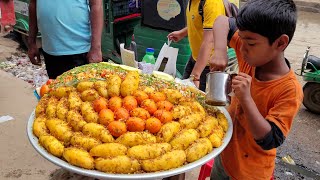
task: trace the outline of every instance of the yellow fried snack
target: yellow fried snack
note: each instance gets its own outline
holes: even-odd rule
[[[79,94],[77,93],[79,92],[71,92],[69,95],[68,99],[69,107],[70,110],[79,110],[82,103],[82,101]]]
[[[167,123],[163,125],[157,135],[157,142],[169,142],[180,130],[180,123],[173,121],[168,123]]]
[[[205,137],[209,136],[212,132],[214,127],[218,125],[218,121],[215,117],[211,116],[207,116],[204,121],[204,122],[199,125],[198,129],[200,136],[201,137]]]
[[[167,96],[167,100],[173,104],[177,104],[179,103],[179,99],[182,98],[182,94],[177,90],[173,89],[163,89],[163,93]]]
[[[107,84],[108,84],[107,88],[108,94],[110,97],[119,96],[120,94],[120,88],[122,80],[121,79],[118,75],[110,75],[107,80]]]
[[[129,147],[134,147],[132,146],[147,144],[151,143],[155,143],[156,141],[156,137],[153,135],[147,132],[127,132],[116,139],[116,142],[119,143],[123,144]]]
[[[81,93],[81,97],[82,101],[91,101],[89,102],[93,101],[99,97],[99,95],[97,91],[93,89],[88,89],[86,90]]]
[[[50,97],[48,95],[44,95],[40,100],[35,109],[35,113],[36,117],[42,116],[46,114],[46,108],[48,101]]]
[[[57,88],[52,92],[52,96],[53,95],[60,99],[60,98],[64,97],[68,97],[70,93],[70,92],[75,90],[74,88],[69,86],[69,87],[62,86]]]
[[[93,84],[94,89],[98,90],[100,88],[107,88],[107,84],[108,86],[107,81],[100,81],[102,80],[94,82],[94,86]]]
[[[170,143],[172,145],[173,149],[184,150],[188,148],[194,141],[198,139],[199,135],[197,131],[194,129],[187,129],[182,131],[171,140]]]
[[[94,84],[94,88],[95,88],[99,95],[105,98],[108,98],[107,83],[106,81],[96,81]]]
[[[212,147],[216,148],[221,146],[222,145],[222,141],[220,137],[215,133],[212,134],[208,137],[212,145]]]
[[[221,138],[219,139],[223,139],[225,133],[224,132],[223,128],[220,126],[218,125],[214,127],[212,132],[216,134]]]
[[[94,157],[99,157],[108,158],[122,155],[126,155],[127,151],[127,147],[121,144],[117,143],[103,143],[105,144],[101,144],[94,147],[90,150],[90,155]]]
[[[152,87],[147,86],[145,87],[140,88],[146,93],[149,95],[154,92],[155,92],[155,89]]]
[[[64,147],[62,143],[53,136],[49,135],[41,135],[39,139],[39,143],[50,153],[55,156],[60,157],[62,156],[64,151]]]
[[[66,144],[68,144],[70,140],[73,133],[72,131],[65,121],[55,118],[51,119],[47,119],[46,124],[46,125],[50,132],[50,134],[57,138],[59,140],[65,143]]]
[[[134,159],[132,159],[127,156],[121,155],[123,156],[119,156],[110,158],[103,159],[105,158],[97,158],[95,161],[95,165],[96,169],[104,172],[122,174],[126,174],[133,173],[140,170],[141,168],[141,167],[138,161]]]
[[[98,113],[94,111],[93,107],[91,102],[83,102],[80,108],[85,121],[89,123],[93,122],[94,123],[98,123],[99,119],[99,117]]]
[[[94,85],[94,83],[89,81],[81,81],[83,82],[79,82],[77,86],[77,90],[80,92],[82,92],[89,89],[92,89]]]
[[[176,105],[173,109],[172,114],[174,119],[180,119],[186,116],[191,114],[191,108],[189,106],[185,106],[179,105],[177,107]]]
[[[38,138],[43,135],[49,135],[49,130],[47,128],[45,123],[46,119],[45,117],[39,117],[35,119],[33,125],[33,132]]]
[[[94,169],[94,160],[86,150],[85,152],[85,150],[72,147],[68,147],[70,148],[65,148],[64,153],[63,151],[63,156],[70,164],[87,169]]]
[[[59,101],[57,105],[57,109],[56,114],[59,119],[64,120],[66,119],[66,117],[68,110],[68,99],[66,97],[62,97]]]
[[[75,132],[71,138],[70,143],[75,147],[79,147],[83,149],[88,151],[92,149],[94,147],[102,143],[98,140],[94,138],[88,137],[84,135],[81,133],[77,132],[76,134]]]
[[[218,120],[219,124],[222,128],[224,131],[225,133],[227,131],[228,127],[228,122],[224,114],[220,112],[218,112],[217,115]]]
[[[167,143],[157,143],[153,144],[150,144],[134,146],[129,149],[127,155],[130,157],[140,160],[153,159],[162,155],[171,150],[171,145]]]
[[[74,110],[69,110],[71,111],[68,111],[66,120],[69,125],[70,126],[71,126],[73,130],[77,132],[82,131],[83,126],[88,123],[83,119],[83,118],[79,112]]]
[[[121,95],[124,97],[131,95],[138,89],[139,85],[140,77],[138,72],[136,71],[129,71],[124,80],[121,84],[120,89]]]
[[[105,143],[114,142],[114,138],[113,137],[105,127],[101,125],[96,123],[86,123],[88,124],[84,125],[82,130],[83,134],[93,137],[100,140],[101,141]]]
[[[185,106],[189,106],[191,109],[192,113],[200,113],[201,115],[201,116],[205,117],[206,112],[205,111],[205,110],[201,104],[199,102],[195,101],[184,101],[186,102],[181,102],[180,104]]]
[[[174,150],[154,159],[144,160],[141,161],[141,166],[144,171],[149,172],[161,171],[179,167],[183,165],[186,161],[186,156],[185,151],[181,150]]]
[[[55,118],[56,116],[56,112],[57,108],[58,100],[56,97],[52,96],[48,101],[47,108],[46,107],[46,112],[47,118]]]
[[[179,122],[181,126],[182,129],[193,129],[197,128],[202,120],[203,119],[201,114],[199,113],[195,113],[184,117],[179,120]]]
[[[193,162],[203,157],[209,153],[212,149],[212,145],[209,139],[205,138],[201,138],[197,140],[191,145],[186,149],[187,162]]]

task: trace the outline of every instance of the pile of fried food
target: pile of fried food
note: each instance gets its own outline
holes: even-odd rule
[[[120,77],[116,74],[107,75],[105,80],[82,81],[73,86],[61,86],[53,89],[41,98],[35,110],[35,119],[33,125],[33,134],[39,138],[39,144],[51,154],[64,160],[73,165],[87,169],[94,169],[108,173],[125,174],[155,172],[173,169],[198,160],[211,152],[213,148],[220,147],[225,134],[228,128],[227,118],[219,111],[208,113],[200,103],[193,98],[187,97],[177,89],[156,89],[151,86],[139,86],[140,79],[139,72],[129,70],[125,77]]]

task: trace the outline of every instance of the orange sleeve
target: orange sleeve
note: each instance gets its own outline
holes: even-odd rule
[[[285,137],[286,136],[287,136],[291,128],[293,120],[299,109],[302,101],[303,97],[302,91],[300,85],[299,86],[297,81],[292,83],[291,85],[287,83],[282,84],[282,87],[279,87],[279,93],[280,91],[278,98],[273,103],[273,107],[268,111],[268,115],[264,118],[275,123],[281,130]]]

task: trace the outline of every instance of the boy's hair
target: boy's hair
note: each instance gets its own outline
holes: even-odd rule
[[[289,36],[289,44],[295,32],[297,17],[296,6],[293,0],[250,0],[241,8],[238,15],[236,20],[239,30],[243,31],[247,30],[251,32],[256,33],[268,38],[270,45],[279,37],[284,34]]]

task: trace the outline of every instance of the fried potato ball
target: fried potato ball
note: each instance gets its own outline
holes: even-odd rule
[[[120,90],[122,97],[124,97],[128,96],[133,95],[134,92],[138,89],[139,85],[140,77],[138,72],[136,71],[131,71],[129,72],[128,72],[123,82],[121,83]]]
[[[71,138],[73,133],[72,131],[65,121],[55,118],[51,119],[47,119],[45,123],[50,132],[50,134],[57,138],[59,140],[63,142],[65,143],[63,144],[69,144]]]
[[[46,112],[47,118],[56,118],[57,116],[56,117],[56,112],[57,108],[58,100],[56,97],[52,96],[48,101],[47,108],[46,107]]]
[[[70,148],[65,148],[64,153],[63,151],[63,156],[67,161],[68,162],[73,165],[87,169],[94,169],[94,160],[86,150],[85,152],[85,150],[72,147],[68,147]]]
[[[185,106],[180,105],[176,106],[173,108],[173,112],[172,112],[174,120],[175,119],[180,119],[191,114],[191,108],[189,106]]]
[[[180,123],[173,121],[168,123],[167,123],[162,126],[158,134],[157,135],[157,142],[169,142],[180,130]]]
[[[173,117],[171,112],[164,110],[158,110],[154,112],[153,116],[160,120],[164,125],[166,123],[172,121]]]
[[[46,109],[48,101],[50,97],[47,95],[46,95],[42,97],[37,105],[35,109],[35,113],[36,117],[43,116],[46,114]]]
[[[93,89],[88,89],[84,91],[81,93],[81,99],[84,101],[90,101],[90,102],[95,100],[95,99],[99,98],[99,95],[97,91]]]
[[[120,96],[120,88],[122,80],[121,79],[118,75],[110,75],[107,80],[107,88],[108,94],[110,97],[119,96]]]
[[[209,136],[212,132],[214,127],[218,125],[218,121],[215,117],[211,116],[207,116],[204,121],[204,122],[199,125],[198,129],[200,136],[201,137],[205,137]]]
[[[55,156],[60,157],[62,156],[64,151],[64,147],[62,143],[53,136],[49,135],[41,135],[39,139],[39,143],[50,153]]]
[[[122,174],[126,174],[133,173],[140,170],[141,168],[141,167],[138,161],[134,159],[132,159],[127,156],[121,155],[123,156],[118,156],[110,158],[97,158],[95,161],[95,165],[96,169],[104,172]]]
[[[203,157],[208,154],[208,153],[212,151],[212,145],[209,139],[205,138],[201,138],[197,140],[191,145],[186,149],[187,162],[193,162]]]
[[[108,104],[108,108],[112,110],[113,111],[114,111],[119,108],[121,108],[122,104],[122,99],[120,97],[116,96],[115,96],[111,98],[110,97]]]
[[[69,112],[68,110],[66,121],[74,131],[78,132],[82,131],[83,126],[88,123],[83,119],[83,118],[79,112],[74,110],[70,110]]]
[[[216,134],[221,138],[219,139],[223,139],[225,133],[224,132],[223,128],[220,126],[218,125],[214,127],[212,132]]]
[[[163,89],[163,93],[167,96],[167,100],[173,104],[177,104],[179,103],[179,99],[182,98],[182,94],[177,90],[173,89]]]
[[[126,96],[123,100],[122,106],[129,111],[133,110],[133,109],[137,108],[138,104],[138,103],[134,96]]]
[[[101,110],[106,109],[107,109],[108,105],[108,104],[107,100],[103,97],[101,97],[93,101],[93,108],[98,114]]]
[[[59,101],[57,105],[57,109],[56,114],[59,119],[64,120],[66,119],[66,117],[68,110],[68,101],[67,97],[62,97]]]
[[[224,114],[219,112],[218,114],[217,112],[217,115],[219,126],[221,126],[225,133],[228,129],[228,122]]]
[[[199,136],[198,132],[194,129],[187,129],[182,131],[173,138],[170,142],[171,146],[172,144],[173,149],[184,150],[188,148],[193,142],[197,140]]]
[[[113,136],[110,133],[105,127],[99,124],[95,123],[86,123],[88,124],[84,125],[82,130],[83,134],[93,137],[100,140],[101,141],[105,143],[113,142],[114,140]]]
[[[75,90],[75,88],[70,86],[69,87],[63,86],[57,88],[51,93],[59,99],[63,97],[68,97],[70,93],[71,92]]]
[[[189,106],[190,107],[192,112],[195,113],[200,113],[204,118],[206,113],[205,110],[201,104],[199,102],[195,101],[184,101],[186,102],[181,102],[180,104],[185,106]]]
[[[183,165],[186,161],[186,156],[185,151],[181,150],[174,150],[154,159],[144,160],[141,161],[141,166],[143,170],[147,172],[151,172],[162,171],[174,168],[177,168]]]
[[[145,121],[140,118],[136,117],[130,117],[126,122],[126,124],[128,131],[135,132],[144,131],[145,127]]]
[[[33,125],[33,132],[38,138],[43,135],[49,135],[49,131],[46,126],[45,121],[46,123],[46,118],[44,117],[39,117],[35,119]]]
[[[90,155],[94,157],[100,157],[107,158],[114,157],[122,155],[126,155],[127,151],[127,147],[121,144],[117,143],[103,143],[105,144],[101,144],[94,147],[90,150]]]
[[[184,117],[179,120],[179,122],[181,126],[181,128],[186,129],[196,129],[199,125],[203,118],[202,117],[199,113],[195,113]]]
[[[171,145],[167,143],[155,143],[153,144],[139,145],[131,147],[128,151],[127,155],[130,157],[140,160],[153,159],[162,155],[171,150]]]
[[[151,133],[154,134],[154,133],[158,133],[160,130],[162,126],[162,124],[160,120],[156,118],[152,117],[152,118],[147,119],[145,125],[145,129]]]
[[[115,137],[118,137],[126,133],[127,132],[127,128],[125,123],[120,121],[114,121],[110,123],[109,123],[108,127],[107,127],[111,135]]]
[[[153,92],[152,94],[151,92],[149,96],[151,100],[152,99],[154,102],[158,103],[157,102],[161,101],[165,101],[166,99],[166,95],[162,92]]]
[[[145,100],[141,103],[140,107],[146,110],[151,114],[153,114],[157,109],[156,103],[152,100],[151,99],[147,99]]]
[[[71,138],[70,142],[74,147],[78,147],[83,149],[87,151],[91,150],[94,147],[102,143],[98,140],[94,138],[86,136],[79,132],[76,133],[75,132]]]
[[[212,145],[212,147],[216,148],[221,146],[222,144],[222,140],[217,134],[213,133],[214,134],[209,135],[209,137],[208,137]]]
[[[80,97],[80,94],[77,92],[71,92],[69,95],[68,99],[69,107],[70,110],[80,110],[80,107],[82,103],[82,101]]]
[[[91,102],[83,102],[80,108],[85,121],[89,123],[91,122],[96,123],[100,122],[99,121],[99,117],[98,113],[94,111],[93,107]]]
[[[145,132],[127,132],[116,139],[116,142],[119,143],[123,144],[129,147],[134,147],[132,146],[147,144],[151,143],[155,143],[156,141],[156,137],[153,135],[149,133]]]
[[[79,92],[82,92],[89,89],[92,89],[94,85],[94,83],[89,81],[81,81],[83,82],[79,82],[77,86],[78,87],[76,87]]]

